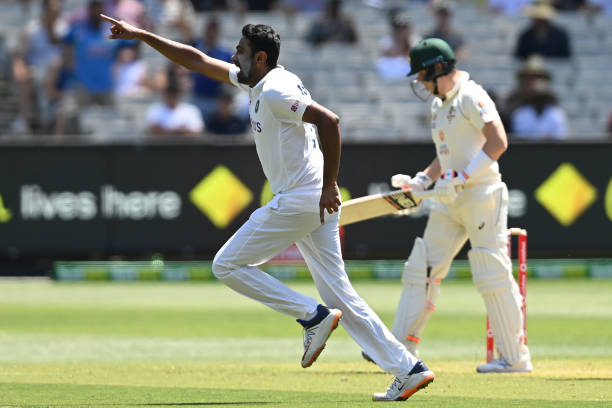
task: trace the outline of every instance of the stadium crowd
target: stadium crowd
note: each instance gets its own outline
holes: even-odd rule
[[[234,36],[245,22],[264,23],[277,27],[282,39],[280,63],[300,75],[315,99],[329,106],[342,116],[344,140],[374,140],[407,141],[428,139],[428,105],[420,103],[412,94],[407,78],[410,49],[422,38],[441,37],[454,48],[459,68],[464,68],[494,96],[508,132],[516,139],[545,140],[603,139],[612,132],[612,87],[602,82],[612,61],[612,0],[465,0],[461,1],[309,0],[4,0],[0,5],[0,88],[3,109],[0,118],[0,140],[28,139],[38,141],[74,139],[97,142],[154,139],[179,140],[248,141],[248,100],[221,84],[167,62],[154,51],[135,42],[107,40],[109,25],[98,17],[103,13],[192,45],[214,57],[229,61],[238,38]]]

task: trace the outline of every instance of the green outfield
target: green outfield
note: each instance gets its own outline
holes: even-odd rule
[[[370,401],[371,393],[384,391],[392,377],[360,358],[360,350],[342,329],[336,330],[318,361],[309,369],[300,368],[301,330],[295,321],[234,293],[217,282],[199,283],[58,283],[36,280],[0,280],[0,407],[258,407],[353,407],[381,405]],[[436,311],[424,335],[421,356],[437,375],[435,382],[403,404],[422,407],[591,407],[612,405],[612,280],[530,280],[528,290],[529,343],[535,368],[533,374],[477,375],[474,367],[485,359],[485,314],[482,301],[469,280],[445,281]],[[398,283],[385,281],[356,281],[355,288],[390,325],[400,290]],[[312,284],[291,282],[290,286],[315,296]]]

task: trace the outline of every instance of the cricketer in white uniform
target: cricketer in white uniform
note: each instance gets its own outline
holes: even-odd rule
[[[447,43],[440,39],[430,38],[422,41],[411,50],[411,70],[408,75],[419,74],[412,83],[416,96],[435,95],[431,107],[431,130],[436,150],[436,156],[429,166],[413,178],[400,174],[391,177],[393,186],[423,191],[437,179],[434,189],[437,201],[431,210],[423,237],[416,239],[402,275],[403,288],[392,331],[415,355],[422,332],[434,309],[440,290],[440,281],[447,276],[452,260],[469,237],[471,246],[468,255],[473,281],[484,300],[501,358],[478,367],[477,372],[528,372],[532,370],[529,351],[525,343],[522,329],[521,298],[518,287],[513,277],[511,261],[507,253],[507,219],[508,189],[502,181],[497,160],[507,148],[507,138],[494,103],[483,88],[469,78],[469,73],[455,69],[455,56]]]
[[[248,24],[242,28],[242,37],[232,58],[235,65],[211,58],[196,49],[158,36],[104,16],[113,25],[110,38],[141,39],[175,62],[215,79],[231,84],[249,93],[251,128],[260,162],[275,196],[269,203],[253,212],[248,220],[220,249],[213,260],[213,272],[218,279],[234,290],[296,319],[304,328],[304,353],[301,364],[307,368],[314,362],[341,318],[343,327],[364,350],[375,358],[383,369],[396,375],[395,381],[386,393],[374,394],[375,401],[404,400],[434,380],[434,374],[402,345],[354,290],[345,271],[341,253],[338,222],[340,201],[337,179],[340,154],[339,119],[334,113],[313,101],[299,78],[277,64],[281,39],[270,26]],[[295,242],[307,264],[320,295],[327,306],[320,305],[316,300],[293,290],[257,267]]]

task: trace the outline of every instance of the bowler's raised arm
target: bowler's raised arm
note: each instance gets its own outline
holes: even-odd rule
[[[113,24],[110,30],[112,34],[107,37],[113,39],[133,40],[135,39],[143,41],[172,61],[185,67],[190,70],[198,72],[212,79],[231,84],[229,77],[230,69],[232,65],[230,63],[210,57],[194,47],[174,41],[168,39],[139,28],[133,26],[123,21],[119,21],[105,15],[101,14],[101,18]]]

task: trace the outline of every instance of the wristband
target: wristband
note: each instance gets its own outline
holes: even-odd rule
[[[477,176],[491,166],[495,162],[481,149],[477,154],[459,175],[463,179],[467,180],[468,178]]]
[[[423,190],[425,190],[432,184],[432,180],[431,179],[426,173],[422,172],[418,172],[415,176],[414,178],[418,183],[419,185],[423,187]]]

